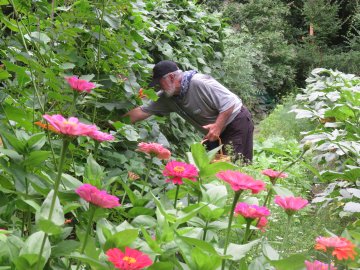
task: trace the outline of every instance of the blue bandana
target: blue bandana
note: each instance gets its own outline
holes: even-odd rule
[[[180,96],[179,94],[178,98],[182,99],[185,95],[189,89],[190,83],[190,82],[192,78],[197,72],[196,70],[189,70],[191,71],[187,71],[183,72],[183,76],[181,82],[181,87]]]

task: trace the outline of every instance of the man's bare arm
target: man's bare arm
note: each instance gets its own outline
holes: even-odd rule
[[[145,119],[152,115],[150,114],[145,112],[139,107],[137,107],[131,110],[122,117],[124,117],[129,116],[130,118],[131,123],[134,123]]]

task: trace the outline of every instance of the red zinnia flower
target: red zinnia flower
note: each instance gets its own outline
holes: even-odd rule
[[[196,181],[196,177],[198,177],[198,171],[194,165],[185,163],[186,162],[172,161],[171,161],[166,164],[164,171],[163,169],[163,175],[169,177],[166,181],[167,182],[172,182],[179,185],[183,184],[182,178],[183,179],[184,178],[188,179],[192,181]]]
[[[265,183],[259,180],[254,180],[252,177],[237,171],[227,170],[228,171],[223,171],[216,174],[217,177],[226,182],[230,184],[232,189],[235,191],[244,190],[251,190],[253,194],[259,193],[261,191],[265,189]]]
[[[237,204],[234,211],[236,215],[242,215],[244,218],[249,219],[254,219],[263,217],[271,215],[270,214],[270,212],[267,207],[255,205],[250,205],[246,203],[242,202],[241,202]]]
[[[354,255],[358,254],[354,251],[355,245],[349,240],[343,237],[333,236],[335,237],[318,237],[316,238],[316,242],[315,249],[324,251],[325,252],[329,251],[334,256],[339,260],[347,259],[350,258],[354,261]]]
[[[282,207],[288,215],[292,215],[297,211],[305,207],[308,203],[308,201],[307,200],[300,197],[294,197],[290,196],[288,197],[284,197],[276,196],[275,199],[275,203]]]
[[[44,114],[43,117],[45,119],[60,133],[65,135],[76,136],[87,136],[97,130],[97,129],[96,125],[89,125],[79,122],[79,120],[75,117],[71,117],[67,119],[65,118],[61,115],[48,115]]]
[[[285,178],[289,176],[285,173],[283,173],[276,171],[275,171],[271,169],[267,169],[262,171],[262,174],[267,176],[269,177],[271,182],[274,184],[275,184],[276,179],[279,178]]]
[[[313,262],[305,261],[306,269],[307,270],[327,270],[329,269],[329,265],[325,263],[316,260]],[[337,270],[337,268],[333,266],[333,263],[330,267],[330,270]]]
[[[124,253],[120,250],[117,248],[109,249],[106,253],[107,257],[108,255],[108,259],[115,267],[116,268],[122,270],[139,270],[149,266],[153,263],[149,256],[135,249],[132,249],[128,247],[125,247],[125,251]]]
[[[89,93],[90,93],[91,89],[95,88],[97,86],[93,83],[85,80],[80,79],[76,76],[71,76],[73,77],[69,77],[65,78],[67,82],[68,82],[72,89],[77,90],[75,91],[81,92],[85,91]]]
[[[76,189],[75,192],[82,198],[88,202],[103,208],[113,208],[119,206],[120,206],[119,199],[118,197],[109,194],[105,191],[100,190],[96,188],[96,187],[89,184],[84,184]]]
[[[153,155],[160,159],[166,160],[170,158],[171,154],[171,153],[168,149],[164,148],[161,144],[155,143],[146,143],[142,142],[138,144],[137,152],[138,151],[143,152],[150,155]]]

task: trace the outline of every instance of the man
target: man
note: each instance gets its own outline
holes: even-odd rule
[[[253,140],[253,130],[254,128],[250,113],[243,105],[241,99],[234,94],[209,75],[200,74],[193,70],[182,72],[174,62],[165,60],[158,63],[154,66],[151,87],[159,85],[162,90],[158,94],[159,98],[158,100],[131,110],[125,116],[129,116],[132,123],[145,119],[152,115],[165,115],[171,112],[176,112],[205,135],[205,139],[211,142],[217,142],[220,138],[223,144],[228,145],[232,145],[235,153],[241,156],[245,162],[252,162]],[[217,146],[213,144],[209,146],[212,149]]]

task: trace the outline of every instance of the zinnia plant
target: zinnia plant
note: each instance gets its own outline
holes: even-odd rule
[[[128,247],[125,247],[125,252],[123,252],[119,249],[117,248],[109,249],[106,253],[107,256],[109,261],[113,264],[115,268],[122,270],[138,270],[143,269],[149,266],[153,263],[149,256],[135,249],[132,249]]]
[[[218,178],[230,184],[231,188],[235,191],[233,201],[230,212],[229,220],[226,234],[225,238],[224,249],[224,255],[226,255],[227,249],[228,247],[231,228],[232,221],[236,204],[243,190],[251,190],[252,193],[255,194],[265,189],[265,183],[259,180],[255,180],[250,176],[236,171],[228,170],[217,173],[216,175]],[[225,260],[223,260],[221,269],[224,270],[225,268]]]
[[[346,260],[350,258],[350,259],[354,260],[357,253],[355,251],[355,245],[349,240],[343,237],[334,236],[332,237],[323,237],[321,236],[316,238],[316,242],[315,249],[330,253],[331,255],[335,257],[339,260]]]
[[[146,143],[142,142],[138,144],[137,152],[138,151],[151,155],[149,156],[155,156],[160,159],[162,160],[166,160],[170,158],[171,154],[171,152],[160,144],[156,143]]]
[[[288,175],[286,173],[280,172],[270,169],[267,169],[262,171],[262,174],[268,176],[272,185],[275,185],[278,178],[286,178]],[[273,190],[272,187],[269,190],[267,195],[264,201],[264,206],[267,206],[267,204],[271,199]]]
[[[57,114],[59,115],[43,115],[43,118],[47,120],[60,134],[71,136],[88,136],[88,135],[93,133],[93,132],[97,131],[97,129],[96,125],[89,125],[79,122],[78,118],[74,117],[71,117],[67,119],[63,117],[64,116]]]
[[[328,266],[330,265],[316,260],[314,262],[306,261],[305,260],[306,270],[337,270],[337,268],[332,265]]]
[[[277,204],[284,209],[287,214],[287,215],[291,216],[292,215],[299,210],[305,207],[308,203],[308,201],[307,200],[300,197],[294,197],[290,196],[286,197],[276,196],[275,199],[275,203]]]
[[[235,215],[239,215],[243,216],[246,220],[246,229],[243,240],[243,245],[248,239],[250,230],[250,226],[253,220],[262,218],[270,215],[270,211],[266,207],[255,205],[250,205],[246,203],[242,202],[241,202],[236,205],[236,206],[234,211]]]
[[[261,232],[265,232],[265,228],[267,227],[268,223],[268,221],[266,217],[261,217],[258,222],[256,226]]]
[[[290,196],[286,197],[276,196],[275,199],[275,203],[277,204],[284,209],[288,217],[288,220],[286,228],[282,245],[282,247],[285,247],[285,244],[287,241],[289,233],[288,233],[291,226],[291,218],[295,212],[296,212],[303,208],[308,204],[307,200],[300,197],[296,197]]]
[[[152,157],[156,157],[161,160],[166,160],[170,158],[171,154],[171,152],[160,144],[156,143],[146,143],[142,142],[138,144],[138,147],[136,151],[142,152],[150,156],[150,158],[147,162],[147,172],[145,178],[143,187],[141,192],[141,196],[143,194],[145,187],[146,183],[147,184],[150,173],[150,172],[152,165]]]
[[[97,86],[93,83],[86,80],[80,79],[76,76],[71,76],[73,77],[68,77],[64,79],[69,83],[70,87],[76,91],[81,92],[86,92],[91,93],[89,92]]]
[[[81,254],[84,252],[87,242],[88,237],[91,231],[92,226],[92,222],[95,214],[96,206],[103,208],[112,208],[120,206],[119,199],[118,197],[109,194],[105,191],[97,189],[96,187],[89,184],[84,184],[76,189],[75,191],[81,198],[90,203],[89,210],[89,217],[85,235],[82,247],[80,252]],[[81,263],[79,262],[76,269],[79,269]]]
[[[196,181],[196,179],[198,176],[198,171],[196,167],[194,165],[183,162],[175,161],[171,161],[166,164],[166,165],[163,171],[163,175],[167,177],[166,182],[172,182],[177,186],[174,203],[174,207],[176,208],[176,204],[179,190],[181,184],[182,186],[183,183],[183,179],[188,179],[192,181]]]

